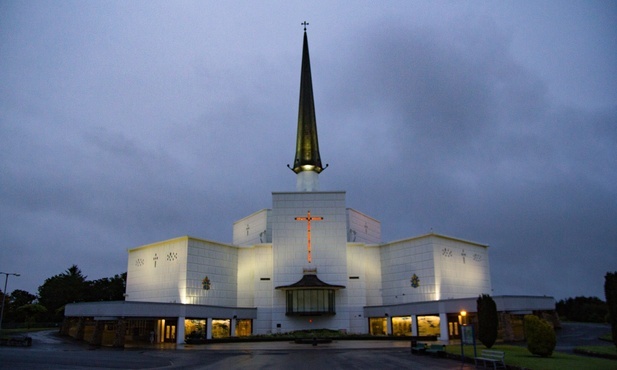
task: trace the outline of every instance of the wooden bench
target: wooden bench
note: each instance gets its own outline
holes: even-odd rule
[[[481,361],[484,368],[488,364],[492,364],[493,368],[496,369],[500,367],[506,368],[505,361],[505,354],[503,351],[491,350],[482,350],[480,357],[475,357],[475,362],[476,368]]]
[[[446,346],[441,344],[432,344],[426,349],[426,353],[429,353],[433,355],[445,355],[446,351],[445,353]]]
[[[418,342],[416,345],[411,347],[411,352],[417,354],[424,354],[427,348],[427,344],[426,343]]]

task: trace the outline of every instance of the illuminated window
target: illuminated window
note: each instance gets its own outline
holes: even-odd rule
[[[332,289],[296,289],[292,290],[287,290],[286,315],[335,315],[335,291]]]
[[[252,333],[252,320],[248,319],[238,319],[236,322],[235,335],[239,337],[244,336],[250,336]]]
[[[185,335],[186,339],[195,340],[202,340],[206,339],[206,320],[204,319],[201,320],[197,319],[185,319]]]
[[[440,335],[440,317],[436,315],[429,315],[425,316],[417,316],[418,326],[418,336],[436,336]]]
[[[213,319],[212,322],[212,337],[215,338],[223,338],[230,337],[230,319]]]
[[[392,334],[395,336],[411,336],[411,316],[405,316],[401,317],[392,317]]]
[[[385,317],[371,317],[373,318],[369,318],[369,322],[370,334],[373,335],[387,335],[387,318]]]

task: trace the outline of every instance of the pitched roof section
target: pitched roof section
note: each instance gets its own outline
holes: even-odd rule
[[[304,36],[300,90],[297,136],[296,151],[293,167],[290,167],[296,174],[305,171],[312,171],[319,173],[323,170],[319,150],[315,113],[310,62],[307,34],[305,29]]]
[[[304,276],[297,282],[293,284],[284,286],[279,286],[274,289],[286,290],[297,289],[345,289],[345,286],[339,285],[334,285],[326,283],[322,281],[317,277],[316,273],[307,273],[305,272]]]

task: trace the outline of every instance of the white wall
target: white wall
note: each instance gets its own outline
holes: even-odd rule
[[[186,283],[187,249],[188,237],[181,237],[129,250],[127,273],[126,301],[134,301],[177,303],[183,303]]]
[[[347,241],[351,243],[357,243],[376,244],[381,242],[381,223],[377,220],[354,209],[348,208],[347,211]]]
[[[434,254],[430,238],[415,238],[386,244],[381,246],[383,304],[395,304],[435,300],[437,288],[436,288],[434,264]],[[420,278],[420,285],[416,288],[411,287],[411,278],[414,273]]]
[[[273,193],[272,221],[273,243],[273,287],[293,284],[302,278],[304,268],[316,268],[318,278],[329,284],[346,286],[348,282],[347,269],[347,221],[344,192],[300,192],[296,193]],[[276,324],[282,324],[281,331],[319,328],[342,329],[349,330],[348,294],[346,288],[336,291],[336,316],[315,317],[311,324],[308,317],[293,317],[285,316],[285,293],[280,290],[274,290],[272,320],[272,331],[277,331]],[[313,221],[311,234],[312,242],[312,263],[307,262],[307,222],[296,221],[294,217],[305,217],[310,209],[312,217],[324,217],[324,221]]]
[[[377,304],[381,304],[381,296],[380,292],[381,284],[381,273],[378,249],[368,247],[364,244],[355,244],[349,243],[347,247],[347,274],[348,272],[347,290],[350,320],[349,333],[366,333],[368,330],[368,320],[363,316],[364,306]],[[367,297],[371,291],[370,298]]]
[[[233,223],[233,244],[240,246],[248,246],[263,243],[271,243],[271,230],[269,214],[272,211],[268,209],[262,209]]]
[[[434,238],[435,243],[433,244],[436,274],[436,278],[440,288],[436,299],[450,299],[457,298],[476,297],[483,293],[487,294],[491,294],[491,287],[488,252],[488,247],[449,239],[438,238]]]
[[[257,314],[257,319],[253,324],[253,332],[256,334],[266,334],[272,330],[272,301],[273,295],[272,244],[261,244],[250,247],[239,249],[238,278],[238,305],[241,307],[258,307]]]
[[[184,303],[210,305],[233,306],[237,306],[238,276],[237,270],[238,266],[238,248],[233,246],[218,243],[199,239],[189,238],[187,277],[186,286],[186,298]],[[203,289],[202,281],[207,276],[212,284],[209,290]]]
[[[231,306],[237,306],[238,276],[237,272],[238,260],[238,248],[229,245],[188,237],[181,237],[129,250],[126,301],[158,302]],[[204,290],[202,281],[206,276],[210,279],[211,285],[210,290]]]
[[[488,247],[483,245],[458,239],[435,234],[426,235],[382,245],[381,250],[383,285],[383,304],[393,304],[428,301],[447,299],[473,297],[485,293],[490,293],[491,288],[488,253]],[[419,286],[415,288],[411,286],[411,278],[415,273],[419,279]]]

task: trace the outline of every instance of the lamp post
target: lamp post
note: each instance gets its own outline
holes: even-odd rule
[[[460,313],[460,320],[461,328],[460,332],[461,336],[461,358],[463,363],[465,362],[464,349],[464,344],[469,344],[473,345],[474,353],[474,358],[477,357],[476,351],[476,347],[474,330],[473,325],[469,326],[467,324],[467,312],[463,309]]]
[[[3,293],[2,303],[0,313],[0,330],[2,330],[2,324],[3,316],[5,301],[7,293],[6,288],[7,290],[8,277],[9,275],[20,276],[20,274],[16,273],[12,273],[0,272],[0,275],[3,274],[5,275],[5,281]]]

